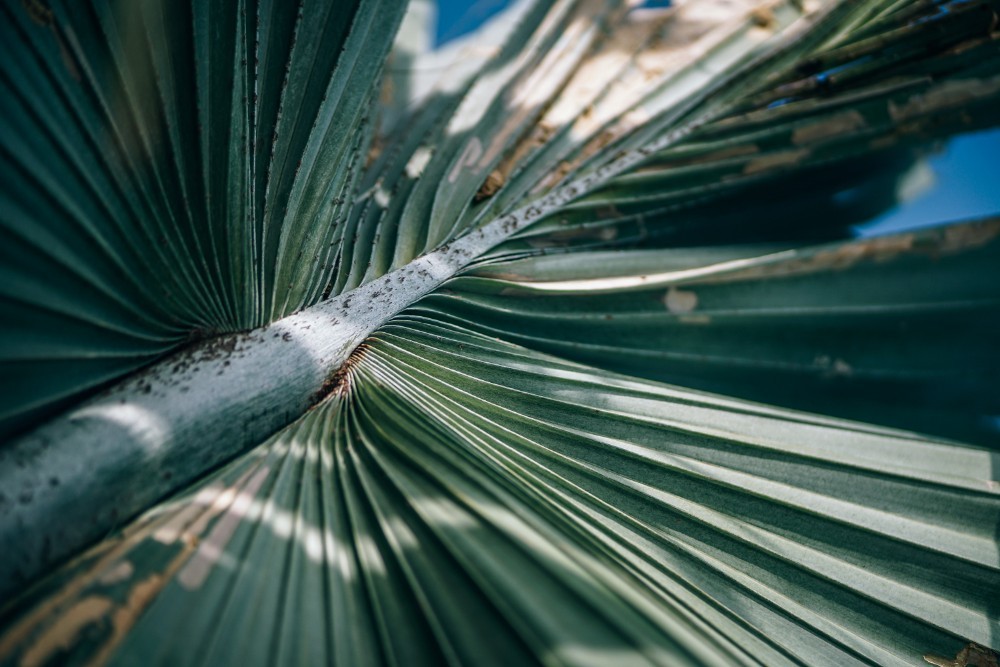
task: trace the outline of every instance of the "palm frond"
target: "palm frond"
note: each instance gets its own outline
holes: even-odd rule
[[[0,130],[3,154],[3,270],[2,320],[11,343],[3,345],[0,432],[6,435],[67,404],[66,399],[127,373],[196,337],[255,328],[316,302],[326,285],[330,260],[371,132],[378,78],[402,9],[399,2],[307,3],[298,14],[280,3],[217,7],[162,2],[58,3],[41,14],[8,2],[3,8],[3,79],[10,110]]]
[[[919,664],[923,653],[953,654],[968,640],[988,645],[998,628],[993,605],[1000,591],[993,529],[1000,517],[993,453],[976,447],[730,399],[599,371],[486,337],[414,308],[378,332],[356,356],[338,393],[288,429],[74,563],[25,607],[9,631],[23,653],[5,652],[5,658],[62,656],[77,661],[110,656],[110,664],[186,664],[200,660],[249,664],[304,663],[606,664],[608,660],[639,664]],[[48,634],[76,623],[91,629],[70,647],[45,641]]]
[[[991,657],[1000,635],[995,377],[1000,373],[999,225],[994,218],[875,239],[847,240],[849,227],[896,203],[901,180],[940,138],[1000,123],[996,2],[708,0],[641,12],[618,0],[523,0],[467,41],[437,55],[424,51],[419,11],[388,0],[284,3],[42,2],[0,5],[0,85],[8,100],[0,125],[0,435],[0,463],[0,663],[343,664],[946,664]]]
[[[901,234],[811,247],[757,246],[604,251],[542,256],[482,266],[420,303],[420,307],[469,328],[592,365],[712,391],[858,419],[996,444],[998,434],[988,418],[1000,409],[992,389],[1000,372],[1000,358],[995,343],[1000,335],[1000,259],[996,218]]]

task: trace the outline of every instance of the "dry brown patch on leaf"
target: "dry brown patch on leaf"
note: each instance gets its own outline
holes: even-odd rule
[[[491,197],[498,192],[505,182],[505,175],[498,169],[492,171],[474,196],[473,201],[478,203]]]
[[[94,667],[106,663],[111,654],[127,635],[146,609],[172,578],[180,567],[187,559],[193,549],[193,543],[187,543],[185,549],[173,559],[163,573],[154,573],[134,585],[130,590],[124,602],[114,610],[111,616],[112,634],[88,663],[88,667]]]
[[[809,155],[810,151],[803,149],[792,149],[779,151],[748,161],[742,170],[743,175],[751,175],[782,167],[797,165]]]
[[[101,596],[90,596],[79,601],[59,617],[59,621],[48,627],[22,655],[20,662],[20,667],[38,667],[48,664],[60,654],[72,648],[85,628],[104,619],[113,607],[111,599]]]
[[[933,654],[927,654],[923,656],[924,661],[937,667],[999,667],[996,653],[990,649],[974,643],[970,643],[961,649],[954,659],[950,659]]]
[[[811,144],[834,138],[864,128],[866,124],[863,116],[855,110],[852,110],[836,114],[822,121],[805,125],[795,130],[792,135],[792,143],[799,145]]]
[[[888,102],[888,111],[892,120],[898,122],[945,109],[965,107],[984,98],[1000,93],[1000,76],[987,79],[971,79],[945,82],[917,95],[912,96],[902,103]]]
[[[823,271],[843,271],[864,262],[881,263],[894,260],[903,255],[923,256],[933,258],[969,251],[995,241],[1000,235],[1000,217],[987,220],[955,225],[939,229],[872,238],[845,244],[797,257],[770,262],[731,272],[706,277],[698,281],[703,284],[715,284],[798,275]]]

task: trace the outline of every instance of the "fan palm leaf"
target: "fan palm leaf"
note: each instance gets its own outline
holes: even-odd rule
[[[845,240],[847,228],[896,202],[898,185],[936,139],[998,123],[997,10],[994,2],[690,2],[668,10],[637,10],[610,0],[520,1],[464,44],[428,54],[421,46],[421,11],[388,0],[282,3],[42,2],[2,5],[0,83],[4,90],[0,271],[0,429],[0,527],[1,661],[13,664],[441,664],[989,664],[1000,637],[995,377],[1000,376],[1000,224],[992,218],[881,238]]]

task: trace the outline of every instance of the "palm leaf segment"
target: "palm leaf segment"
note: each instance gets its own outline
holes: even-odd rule
[[[156,2],[5,6],[2,83],[17,102],[3,128],[4,322],[5,428],[20,429],[89,389],[130,372],[196,335],[269,327],[209,341],[4,449],[4,590],[12,592],[127,516],[296,417],[320,388],[326,398],[286,428],[69,563],[4,609],[3,661],[345,663],[950,664],[988,656],[1000,633],[996,459],[983,415],[995,414],[998,223],[985,221],[887,238],[802,247],[888,205],[898,179],[929,139],[997,122],[995,15],[990,3],[749,4],[722,23],[711,2],[646,15],[598,2],[520,3],[430,86],[379,91],[375,83],[401,10],[395,3],[303,4],[297,15],[270,3],[208,8]],[[196,372],[258,362],[263,348],[282,360],[289,414],[226,413],[226,439],[169,422],[137,433],[128,412],[176,399]],[[72,430],[101,410],[130,428],[74,466]],[[313,325],[344,349],[325,352],[329,377],[295,361],[285,336],[308,348]],[[981,446],[748,402],[747,398],[968,439]],[[392,60],[414,61],[401,39]],[[678,249],[722,238],[735,245]],[[376,133],[376,103],[387,110]]]

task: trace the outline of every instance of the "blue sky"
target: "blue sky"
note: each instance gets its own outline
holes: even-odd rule
[[[462,35],[473,30],[484,21],[510,4],[510,0],[438,0],[438,23],[436,37],[436,41],[438,45]]]
[[[936,181],[933,187],[910,201],[882,215],[859,229],[865,235],[877,234],[930,225],[941,222],[965,219],[1000,213],[1000,128],[963,135],[953,138],[942,152],[931,157],[929,162]]]

